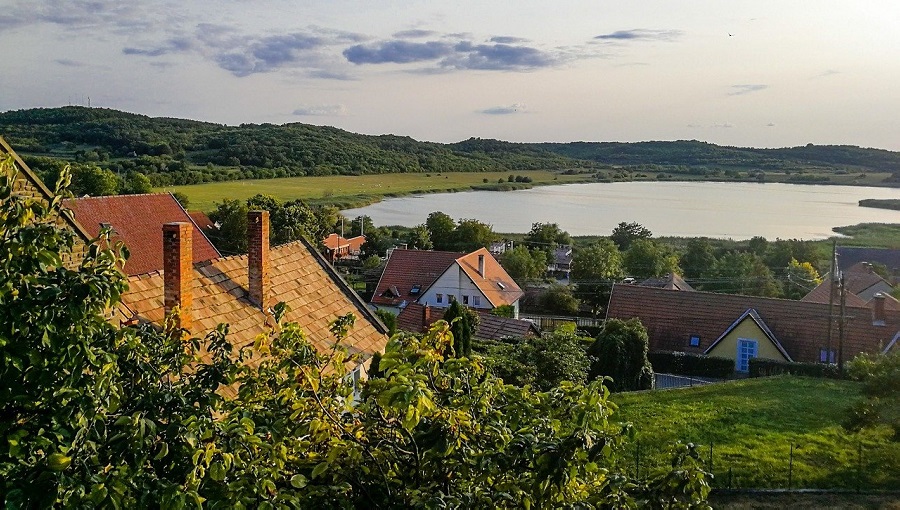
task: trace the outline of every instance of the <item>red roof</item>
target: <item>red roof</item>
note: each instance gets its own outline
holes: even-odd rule
[[[470,279],[481,291],[493,306],[511,305],[524,296],[524,292],[508,274],[486,248],[482,248],[459,258],[457,262]],[[479,271],[479,256],[484,256],[484,276]]]
[[[829,332],[829,304],[737,295],[717,294],[705,292],[685,292],[632,285],[614,285],[609,302],[607,317],[622,319],[639,318],[647,329],[650,340],[650,349],[702,353],[749,309],[754,309],[777,338],[794,361],[819,362],[820,349],[827,348]],[[875,322],[871,307],[847,306],[845,311],[846,323],[844,330],[844,359],[848,360],[861,352],[877,352],[890,342],[900,329],[900,313],[887,309],[884,323]],[[834,320],[831,348],[836,352],[838,348],[838,321]],[[690,347],[690,337],[700,336],[700,346]]]
[[[84,227],[90,236],[95,237],[100,233],[101,223],[110,225],[114,231],[113,240],[122,240],[128,248],[130,255],[124,269],[129,276],[157,271],[163,269],[163,252],[162,225],[171,222],[187,222],[194,225],[193,240],[193,259],[194,263],[222,257],[202,231],[170,193],[155,194],[125,195],[69,199],[64,201],[64,207],[71,209],[77,222]]]
[[[387,306],[396,306],[404,301],[411,302],[415,301],[420,294],[411,295],[410,291],[413,287],[419,285],[422,292],[429,287],[459,258],[466,254],[455,252],[395,249],[390,255],[381,278],[371,300],[372,304]]]
[[[214,229],[215,225],[213,221],[204,212],[200,211],[189,211],[188,214],[194,222],[201,230]]]

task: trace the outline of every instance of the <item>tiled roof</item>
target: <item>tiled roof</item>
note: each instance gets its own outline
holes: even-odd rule
[[[821,303],[826,304],[830,302],[831,283],[827,278],[825,280],[806,295],[799,300],[804,302]],[[844,297],[846,306],[857,307],[866,306],[866,301],[855,294],[847,292]],[[839,305],[840,299],[840,295],[838,290],[835,291],[836,295],[833,301],[835,305]]]
[[[506,338],[519,338],[541,334],[534,323],[524,320],[495,316],[484,310],[476,310],[479,314],[479,325],[473,336],[480,339],[491,340],[500,340]],[[397,325],[398,329],[415,333],[423,332],[436,321],[442,319],[446,312],[445,308],[429,307],[428,313],[425,312],[425,306],[418,303],[411,303],[400,312],[397,318]]]
[[[657,278],[649,278],[639,283],[639,285],[649,287],[663,288],[671,290],[690,291],[696,290],[688,284],[682,277],[674,273],[668,273],[665,277]]]
[[[481,291],[489,302],[495,307],[513,304],[525,294],[515,282],[500,265],[487,249],[482,248],[473,252],[460,257],[456,261],[466,274]],[[484,276],[479,273],[479,255],[484,256]]]
[[[886,287],[891,286],[886,280],[872,270],[870,265],[865,262],[860,262],[843,271],[844,282],[847,292],[844,298],[849,306],[864,306],[867,301],[858,296],[876,285],[882,284]],[[827,277],[825,280],[800,300],[802,301],[824,303],[829,303],[831,283]],[[836,297],[835,304],[839,301]]]
[[[271,303],[284,302],[290,307],[283,320],[299,323],[311,342],[321,351],[329,350],[334,342],[328,326],[337,317],[352,312],[358,319],[344,343],[351,353],[361,353],[363,360],[384,349],[387,341],[386,329],[353,291],[348,288],[314,249],[304,241],[297,241],[270,249]],[[251,343],[258,334],[268,331],[267,323],[271,324],[271,318],[248,300],[248,261],[247,254],[216,259],[194,264],[193,298],[192,311],[193,323],[191,334],[201,337],[221,323],[230,324],[228,339],[237,347]],[[129,277],[129,290],[123,296],[118,319],[125,320],[135,313],[140,320],[161,324],[164,318],[163,275],[161,271]]]
[[[669,350],[701,353],[747,310],[752,308],[777,337],[790,357],[796,361],[816,362],[819,358],[819,350],[827,347],[829,324],[829,304],[736,295],[718,294],[703,292],[684,292],[631,285],[617,285],[613,287],[606,317],[624,319],[639,318],[649,332],[651,350]],[[876,352],[889,342],[900,329],[900,314],[887,310],[884,326],[873,325],[873,310],[867,307],[845,306],[844,360],[849,360],[859,352]],[[839,338],[837,323],[835,319],[831,347],[836,352]],[[700,335],[700,347],[689,347],[689,340],[692,335]]]
[[[439,251],[394,249],[389,257],[383,273],[371,300],[373,304],[388,306],[395,306],[404,301],[410,302],[416,300],[420,294],[411,295],[410,291],[415,285],[419,285],[423,291],[434,283],[463,253]],[[381,295],[393,287],[397,287],[398,295]]]
[[[759,315],[754,309],[749,309],[720,335],[718,339],[711,344],[703,353],[708,354],[713,351],[716,345],[726,337],[745,320],[752,320],[756,325],[766,336],[778,350],[788,361],[792,361],[790,356],[783,347],[769,327],[765,323]]]
[[[95,237],[100,233],[100,223],[110,224],[115,233],[112,240],[122,240],[128,248],[131,255],[123,268],[129,276],[162,270],[163,261],[162,224],[173,222],[188,222],[194,224],[193,239],[193,259],[195,263],[221,257],[221,255],[211,243],[173,196],[168,193],[155,194],[126,195],[69,199],[64,201],[64,207],[71,209],[75,218],[85,229],[91,237]]]
[[[193,222],[202,230],[204,231],[215,228],[214,222],[202,211],[189,211],[188,214]]]

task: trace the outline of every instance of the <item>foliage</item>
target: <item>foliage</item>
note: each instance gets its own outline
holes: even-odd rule
[[[627,275],[642,279],[663,276],[669,274],[678,274],[682,272],[678,265],[678,257],[663,244],[647,239],[634,239],[623,255],[623,264]]]
[[[680,264],[684,271],[684,276],[691,279],[704,277],[711,272],[716,260],[712,245],[706,238],[693,238],[688,241],[687,247],[680,259]]]
[[[76,196],[104,196],[117,194],[119,190],[119,180],[113,172],[96,166],[86,165],[78,165],[73,169],[71,181],[71,191]]]
[[[768,297],[780,296],[781,288],[773,273],[759,256],[749,252],[740,252],[734,251],[727,253],[718,259],[711,270],[712,281],[704,285],[704,290],[729,293]]]
[[[900,442],[900,351],[895,349],[887,354],[861,354],[848,363],[848,373],[850,377],[863,383],[863,398],[853,404],[844,423],[845,428],[856,431],[866,427],[871,427],[884,423],[893,429],[893,440]]]
[[[610,236],[610,240],[615,243],[619,250],[624,251],[628,249],[633,241],[640,239],[650,239],[652,236],[652,232],[637,222],[626,223],[621,221],[613,230]]]
[[[587,380],[590,363],[585,347],[590,339],[578,337],[573,333],[558,331],[547,335],[506,340],[479,349],[491,371],[506,383],[521,387],[530,386],[541,391],[548,391],[566,381],[584,384]]]
[[[496,239],[496,235],[490,225],[475,219],[461,219],[456,226],[451,237],[453,240],[453,251],[463,252],[468,253],[481,248],[489,248],[492,242]]]
[[[648,359],[648,349],[649,339],[645,328],[638,319],[634,318],[627,321],[609,318],[588,351],[588,355],[593,357],[590,378],[607,377],[612,379],[608,385],[612,392],[651,389],[653,384],[653,368]]]
[[[749,362],[749,373],[750,377],[767,377],[785,374],[803,376],[823,378],[843,378],[836,365],[823,363],[797,362],[791,362],[779,360],[773,360],[762,358],[751,358]]]
[[[515,311],[514,307],[511,305],[500,305],[495,307],[490,310],[490,314],[501,317],[512,318],[514,317]]]
[[[540,250],[531,251],[523,245],[517,245],[513,249],[505,251],[500,257],[500,263],[509,275],[517,282],[521,285],[530,280],[539,278],[546,274],[547,266],[546,256],[544,251]]]
[[[430,233],[431,240],[436,250],[449,251],[453,249],[453,232],[456,227],[456,222],[448,215],[440,211],[436,211],[429,214],[425,222],[426,227]]]
[[[800,262],[792,258],[785,271],[786,282],[784,286],[784,297],[791,299],[800,299],[821,283],[822,279],[818,272],[809,262]]]
[[[635,480],[618,471],[620,454],[632,429],[609,422],[614,410],[601,383],[586,386],[564,383],[546,393],[504,385],[486,372],[480,359],[446,358],[452,343],[448,324],[440,321],[426,336],[394,336],[378,364],[384,376],[365,383],[357,400],[348,368],[358,361],[342,343],[354,321],[352,314],[333,321],[334,348],[319,353],[296,324],[280,323],[286,307],[275,305],[276,328],[239,350],[228,341],[226,325],[199,340],[173,328],[118,328],[107,320],[106,310],[115,307],[126,282],[116,268],[126,254],[104,238],[92,244],[77,271],[60,267],[61,256],[73,248],[74,234],[56,227],[54,210],[26,196],[11,194],[9,173],[0,179],[0,261],[0,312],[4,326],[0,332],[0,414],[0,503],[8,507],[333,508],[487,507],[491,508],[616,507],[660,506],[675,500],[682,506],[702,506],[709,489],[696,455],[675,454],[671,468],[652,479]]]
[[[592,310],[595,316],[608,301],[611,288],[613,283],[624,276],[621,253],[612,241],[605,239],[600,239],[573,252],[571,277],[576,286],[578,297],[591,305]]]
[[[557,223],[545,223],[537,222],[532,224],[531,230],[526,235],[524,239],[526,246],[531,250],[540,250],[546,254],[547,261],[552,261],[554,258],[554,250],[557,246],[564,245],[571,245],[572,241],[570,235],[559,227]]]
[[[188,210],[190,204],[190,200],[188,196],[181,192],[173,192],[172,194],[173,196],[185,210]]]
[[[408,249],[413,249],[428,250],[433,249],[433,244],[431,240],[430,232],[425,225],[418,225],[409,231],[405,239]]]
[[[470,357],[472,350],[472,337],[477,326],[477,315],[473,316],[475,312],[468,309],[458,301],[454,300],[450,305],[444,315],[444,320],[450,324],[450,330],[453,339],[452,352],[455,356],[462,357]]]
[[[729,378],[735,373],[735,363],[733,359],[728,358],[689,353],[678,351],[654,351],[647,355],[655,373],[662,373],[721,379]]]
[[[555,283],[549,286],[541,295],[540,300],[541,308],[547,313],[566,315],[575,315],[579,310],[580,301],[574,296],[572,286]]]
[[[393,336],[397,331],[397,316],[393,313],[389,311],[383,309],[379,309],[375,311],[375,313],[388,329],[388,335]]]

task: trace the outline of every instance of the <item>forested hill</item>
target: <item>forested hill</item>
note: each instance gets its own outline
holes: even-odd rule
[[[809,146],[779,149],[736,148],[695,141],[621,143],[611,142],[517,143],[475,138],[452,144],[421,142],[408,137],[389,135],[374,136],[355,134],[340,129],[296,123],[281,125],[265,124],[223,125],[197,121],[165,118],[155,118],[108,109],[75,107],[11,111],[0,114],[0,133],[39,170],[59,165],[62,160],[97,166],[123,174],[142,173],[156,186],[252,178],[342,174],[351,175],[404,172],[479,171],[506,171],[536,169],[589,169],[620,166],[698,173],[726,169],[786,170],[815,168],[836,171],[900,172],[900,153],[852,146]]]

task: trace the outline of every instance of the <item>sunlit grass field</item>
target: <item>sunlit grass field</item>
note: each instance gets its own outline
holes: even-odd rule
[[[858,482],[862,489],[900,489],[900,442],[891,442],[891,432],[887,427],[855,433],[845,431],[840,424],[850,403],[859,397],[859,384],[853,382],[785,376],[753,379],[689,388],[612,395],[612,400],[621,407],[613,418],[634,423],[637,431],[636,446],[631,446],[624,462],[633,469],[639,457],[642,472],[665,463],[667,446],[677,441],[699,443],[706,463],[709,456],[709,444],[713,445],[712,467],[715,476],[714,487],[726,487],[730,486],[745,488],[788,488],[791,443],[794,447],[792,488],[855,489]]]
[[[168,187],[157,190],[185,193],[190,201],[190,208],[208,211],[214,209],[216,203],[226,198],[243,200],[259,193],[273,195],[285,201],[299,199],[315,202],[326,202],[344,206],[358,206],[376,201],[384,197],[411,194],[470,190],[474,187],[493,186],[502,178],[505,184],[510,174],[531,177],[533,185],[558,184],[584,182],[588,179],[586,175],[569,175],[548,171],[516,171],[512,172],[487,172],[483,173],[465,172],[423,174],[419,173],[407,173],[349,176],[297,177],[233,181]]]

